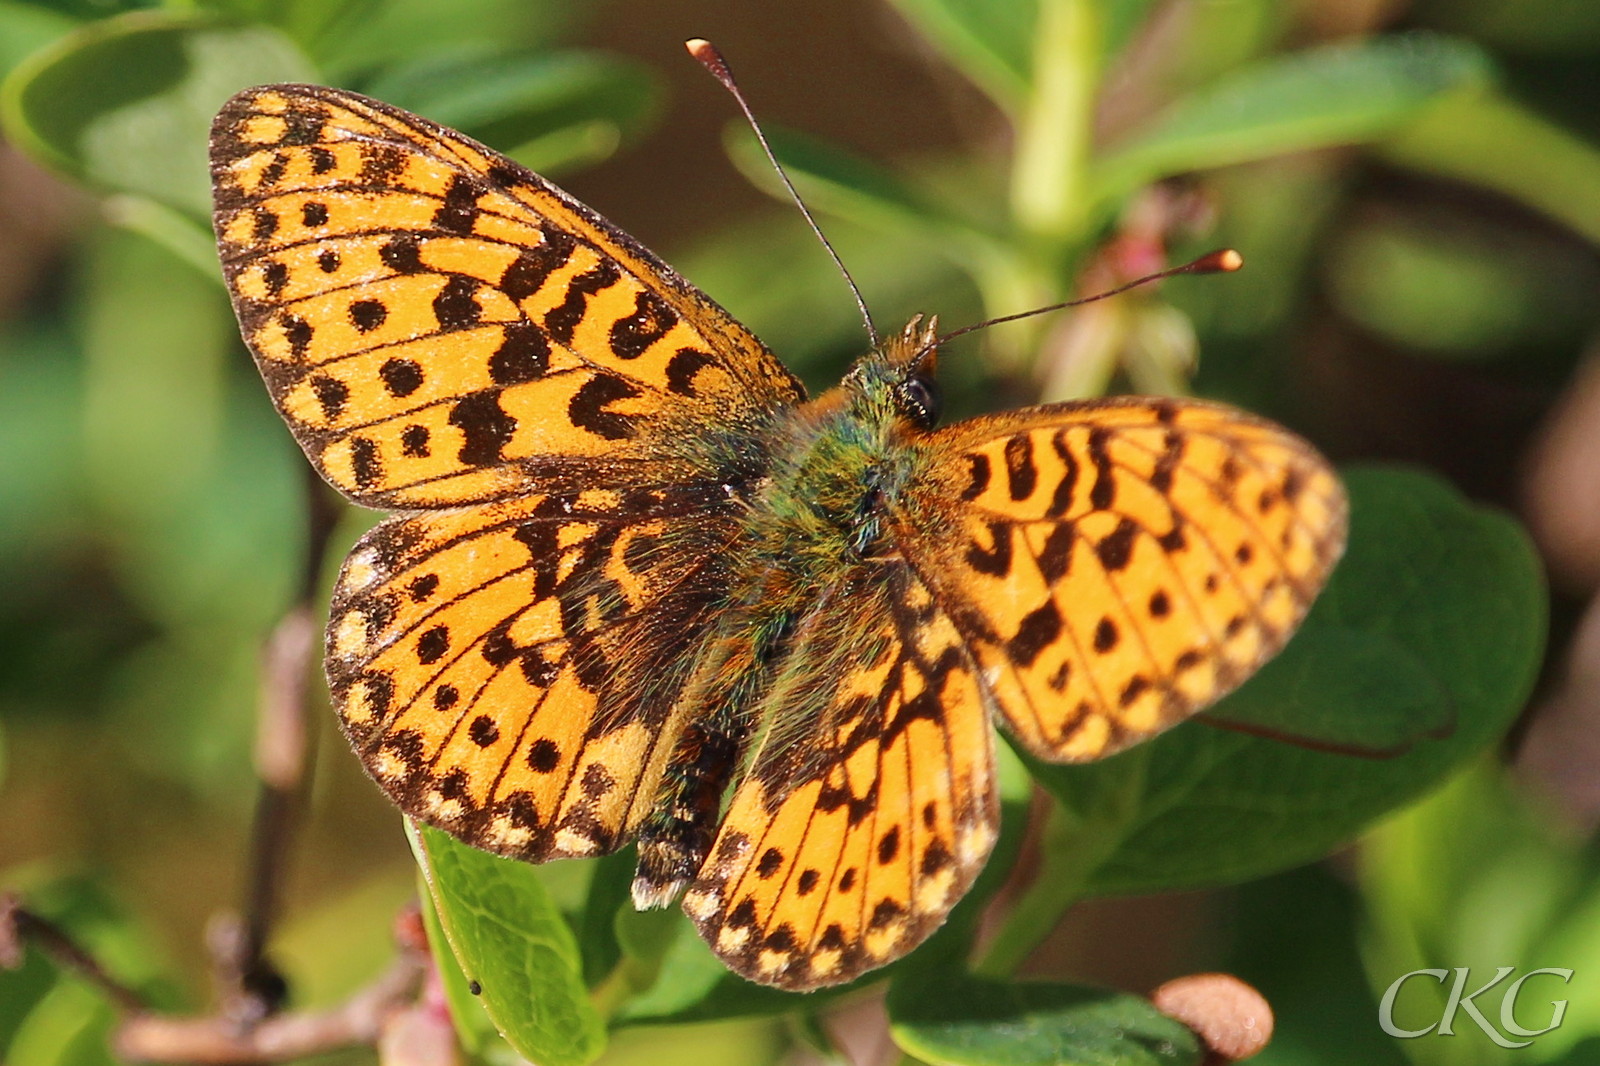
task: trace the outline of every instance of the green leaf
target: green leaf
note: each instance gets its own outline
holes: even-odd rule
[[[596,161],[648,127],[657,113],[659,90],[649,71],[634,62],[593,53],[569,51],[554,54],[489,56],[473,54],[437,56],[392,69],[362,87],[373,96],[425,116],[493,146],[540,172]]]
[[[79,25],[77,19],[30,4],[8,0],[0,3],[0,76],[6,75],[28,56],[70,32]]]
[[[227,16],[240,23],[253,23],[276,27],[304,47],[310,48],[334,30],[358,31],[357,20],[364,20],[384,5],[384,0],[200,0],[200,6]]]
[[[1015,113],[1028,93],[1033,57],[1033,30],[1038,14],[1038,0],[893,0],[897,9],[939,49],[949,63],[980,87],[1005,111]]]
[[[605,1047],[604,1026],[589,1000],[583,981],[581,958],[575,938],[532,865],[491,855],[460,843],[440,830],[413,825],[413,845],[446,938],[463,973],[480,984],[484,1008],[507,1041],[524,1057],[547,1066],[581,1066],[596,1059]]]
[[[1092,183],[1097,202],[1111,203],[1140,185],[1183,172],[1230,165],[1311,149],[1370,141],[1397,131],[1447,95],[1483,87],[1489,79],[1489,60],[1467,42],[1418,34],[1319,48],[1270,59],[1236,71],[1172,105],[1142,136],[1102,157]]]
[[[1463,95],[1444,102],[1381,146],[1381,153],[1389,160],[1413,168],[1475,183],[1502,193],[1579,232],[1593,244],[1600,244],[1600,200],[1592,194],[1600,180],[1600,149],[1590,140],[1577,136],[1497,93]]]
[[[1196,1035],[1183,1025],[1159,1013],[1148,1001],[1127,993],[1059,983],[1005,982],[947,974],[922,981],[895,984],[887,1001],[893,1040],[905,1051],[937,1066],[1189,1066],[1200,1063],[1203,1053]]]
[[[420,906],[431,952],[434,958],[455,1034],[463,1050],[479,1058],[496,1038],[496,1030],[479,996],[473,993],[470,981],[451,952],[431,894],[419,868]]]
[[[311,66],[289,40],[271,28],[227,26],[204,19],[140,11],[88,25],[20,64],[0,87],[0,120],[7,136],[40,161],[100,190],[136,193],[204,219],[211,212],[206,147],[210,121],[223,102],[236,90],[264,82],[312,80]]]
[[[1256,679],[1208,716],[1211,720],[1246,732],[1358,755],[1394,756],[1424,737],[1448,736],[1454,725],[1453,703],[1448,689],[1430,671],[1427,663],[1407,649],[1404,642],[1385,633],[1332,627],[1314,627],[1308,636],[1261,668]]]
[[[1219,729],[1201,719],[1102,762],[1077,766],[1032,765],[1037,780],[1061,801],[1069,827],[1062,845],[1097,862],[1082,878],[1086,894],[1126,894],[1235,882],[1314,859],[1353,836],[1373,819],[1429,791],[1503,734],[1522,707],[1541,661],[1547,600],[1538,560],[1520,527],[1504,514],[1471,504],[1449,487],[1424,474],[1392,469],[1357,469],[1345,475],[1353,512],[1349,548],[1300,633],[1283,653],[1289,663],[1260,673],[1214,712],[1303,700],[1312,730],[1337,735],[1336,706],[1303,688],[1308,677],[1325,684],[1342,671],[1388,669],[1406,693],[1382,698],[1391,712],[1411,707],[1414,716],[1379,734],[1381,740],[1447,723],[1446,736],[1418,736],[1401,756],[1382,758],[1337,754]],[[1340,681],[1340,692],[1358,699],[1361,685]],[[1331,661],[1307,668],[1305,658],[1327,655]],[[1350,710],[1362,722],[1371,710]]]

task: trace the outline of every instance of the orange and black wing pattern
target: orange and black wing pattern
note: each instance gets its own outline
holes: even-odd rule
[[[884,561],[869,581],[835,590],[796,626],[792,653],[778,667],[755,718],[763,725],[706,864],[684,897],[684,907],[712,948],[731,969],[755,981],[797,991],[837,984],[896,959],[927,938],[970,887],[997,837],[998,817],[990,720],[974,665],[954,627],[907,566]]]
[[[1086,761],[1109,755],[1197,713],[1237,686],[1286,643],[1344,549],[1347,504],[1336,474],[1308,444],[1279,426],[1212,402],[1138,398],[1043,406],[962,422],[921,438],[912,476],[892,515],[895,540],[961,632],[1010,731],[1034,754],[1051,761]]]
[[[373,778],[404,811],[488,851],[532,861],[606,853],[622,845],[650,806],[676,730],[667,719],[727,582],[725,559],[732,518],[726,496],[715,486],[531,494],[460,510],[438,510],[391,518],[371,530],[350,553],[336,586],[328,627],[327,672],[343,728]]]
[[[733,432],[760,424],[773,409],[802,399],[800,384],[746,329],[632,239],[534,173],[454,131],[353,93],[313,86],[279,85],[247,90],[224,105],[213,126],[211,148],[218,247],[243,334],[292,433],[325,478],[356,502],[388,509],[446,507],[505,497],[537,485],[578,483],[596,467],[648,462],[657,482],[681,452],[657,447],[687,427],[714,423]]]

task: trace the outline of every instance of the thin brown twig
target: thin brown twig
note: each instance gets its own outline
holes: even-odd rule
[[[25,943],[31,942],[63,969],[76,974],[98,989],[123,1012],[136,1012],[148,1009],[148,1005],[140,994],[111,976],[97,960],[52,922],[26,909],[17,895],[9,892],[0,894],[0,968],[15,968],[21,965]]]
[[[315,604],[340,508],[325,486],[307,467],[304,496],[307,508],[307,552],[302,575],[300,602],[281,620],[264,648],[254,765],[261,784],[251,834],[246,896],[241,918],[214,924],[210,938],[224,1013],[242,1022],[255,1022],[279,1010],[288,993],[285,979],[266,953],[276,916],[298,815],[302,807],[314,754],[314,731],[309,720],[310,682],[316,649]]]
[[[413,1004],[431,960],[424,949],[404,948],[387,971],[338,1006],[318,1011],[284,1012],[245,1026],[228,1016],[183,1017],[141,1012],[128,1015],[113,1037],[115,1054],[132,1062],[227,1064],[284,1062],[353,1046],[375,1046],[389,1018]]]

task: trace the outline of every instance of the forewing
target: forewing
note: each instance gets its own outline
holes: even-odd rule
[[[773,408],[802,398],[801,386],[749,332],[632,239],[537,175],[458,133],[352,93],[312,86],[280,85],[247,90],[226,103],[213,125],[211,152],[219,249],[242,331],[279,409],[310,459],[330,482],[356,501],[387,508],[451,506],[504,496],[596,462],[665,461],[660,446],[686,427],[713,421],[730,429],[759,422]]]
[[[1333,470],[1308,444],[1280,427],[1224,406],[1196,401],[1131,399],[1046,406],[964,422],[930,434],[918,444],[914,472],[891,510],[897,544],[956,621],[1009,728],[1035,755],[1055,761],[1085,761],[1116,752],[1197,712],[1237,686],[1288,641],[1342,551],[1346,529],[1346,498]]]
[[[905,954],[937,928],[980,870],[996,836],[998,811],[993,779],[992,733],[973,664],[949,619],[903,563],[884,563],[867,586],[838,591],[797,626],[792,651],[760,709],[765,731],[731,801],[710,856],[683,904],[712,948],[730,968],[751,980],[799,991],[843,982]]]
[[[437,511],[387,519],[364,537],[344,564],[330,613],[327,666],[334,701],[346,733],[372,776],[403,811],[488,851],[532,861],[611,852],[648,808],[674,729],[666,719],[728,575],[719,569],[732,528],[721,487],[534,495],[457,511]]]

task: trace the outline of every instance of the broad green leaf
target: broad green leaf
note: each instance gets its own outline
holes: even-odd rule
[[[481,1056],[491,1042],[497,1039],[497,1030],[484,1008],[479,994],[474,994],[470,979],[464,974],[458,961],[450,950],[431,894],[419,867],[418,880],[421,910],[430,948],[441,983],[454,1030],[462,1049],[475,1056]]]
[[[363,86],[363,91],[396,106],[406,108],[491,145],[540,172],[596,161],[647,127],[657,113],[657,85],[648,70],[632,62],[595,53],[569,51],[543,55],[435,56],[390,70]]]
[[[1467,42],[1417,34],[1322,47],[1265,60],[1234,72],[1172,105],[1144,134],[1105,155],[1097,166],[1092,186],[1097,203],[1112,202],[1142,184],[1187,171],[1226,166],[1309,149],[1365,142],[1394,133],[1447,95],[1484,87],[1490,74],[1487,57]]]
[[[1020,107],[1028,91],[1033,61],[1033,30],[1040,0],[892,0],[901,13],[938,48],[946,60],[988,94],[1004,111],[1013,112]]]
[[[1198,1037],[1182,1024],[1159,1013],[1147,1000],[1127,993],[1060,983],[995,981],[950,973],[920,981],[898,983],[892,988],[887,1003],[893,1040],[905,1051],[935,1066],[1194,1066],[1203,1059]]]
[[[605,1048],[605,1031],[584,987],[580,952],[571,930],[531,864],[500,858],[464,845],[445,833],[423,826],[413,826],[413,845],[449,945],[464,974],[479,983],[484,1008],[507,1041],[524,1057],[543,1066],[579,1066],[593,1061]]]
[[[1446,737],[1455,725],[1452,698],[1447,688],[1403,642],[1387,634],[1348,628],[1320,627],[1262,667],[1256,679],[1228,700],[1224,709],[1211,712],[1211,720],[1242,731],[1317,747],[1376,757],[1396,755],[1425,737]]]
[[[1085,894],[1124,894],[1235,882],[1316,858],[1353,835],[1375,818],[1427,792],[1504,733],[1522,707],[1537,671],[1543,649],[1546,599],[1539,563],[1520,527],[1500,513],[1470,504],[1447,486],[1419,472],[1361,468],[1346,474],[1352,509],[1351,539],[1346,555],[1286,656],[1338,656],[1348,672],[1371,668],[1373,643],[1351,633],[1386,642],[1385,657],[1408,690],[1404,698],[1385,693],[1390,712],[1414,706],[1415,718],[1382,733],[1386,740],[1415,728],[1410,748],[1391,758],[1340,754],[1232,732],[1196,720],[1111,759],[1078,766],[1034,766],[1035,777],[1061,801],[1069,827],[1063,846],[1097,861],[1082,877]],[[1232,705],[1294,704],[1304,677],[1332,678],[1342,667],[1330,661],[1305,672],[1298,666],[1262,672],[1215,712],[1226,718]],[[1336,731],[1335,709],[1319,696],[1307,703],[1310,719],[1325,736]],[[1450,727],[1443,736],[1426,735],[1441,721]],[[1425,675],[1439,694],[1430,703]],[[1340,685],[1353,699],[1359,686]],[[1279,719],[1293,721],[1292,706]]]
[[[139,12],[86,25],[20,64],[0,88],[0,118],[7,136],[42,162],[100,190],[136,193],[203,218],[210,215],[210,196],[206,147],[211,119],[224,101],[236,90],[264,82],[313,80],[310,64],[286,37],[267,27],[222,25],[199,17]]]
[[[70,32],[79,25],[77,19],[27,3],[6,0],[0,3],[0,76],[6,75],[28,56]]]

